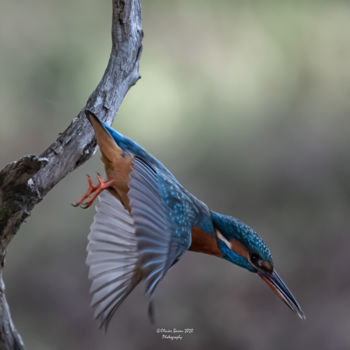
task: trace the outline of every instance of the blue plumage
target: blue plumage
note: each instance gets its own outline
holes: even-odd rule
[[[253,229],[252,229],[247,225],[233,217],[223,215],[212,211],[212,217],[214,225],[222,232],[225,232],[225,237],[229,240],[235,239],[241,242],[248,248],[249,254],[258,254],[263,260],[268,262],[273,265],[272,257],[269,249],[262,240]]]
[[[270,251],[259,236],[250,227],[236,219],[209,210],[206,204],[199,200],[181,185],[171,172],[160,162],[135,142],[114,130],[91,113],[86,113],[95,131],[96,138],[100,148],[108,179],[105,184],[99,178],[99,186],[93,186],[91,182],[89,190],[77,204],[81,204],[93,194],[93,198],[85,203],[88,207],[102,190],[108,188],[111,194],[122,203],[123,211],[120,206],[116,206],[116,211],[112,210],[114,201],[105,195],[103,205],[98,205],[95,221],[99,225],[93,225],[91,235],[94,239],[93,249],[89,253],[89,271],[100,271],[98,276],[93,274],[93,283],[100,285],[104,283],[101,288],[93,292],[98,318],[106,326],[120,303],[135,286],[143,279],[146,284],[146,293],[152,298],[155,288],[172,265],[178,261],[184,252],[190,250],[214,255],[258,274],[292,310],[297,312],[300,317],[304,315],[298,303],[275,271]],[[118,265],[117,271],[125,269],[121,283],[109,263],[108,270],[103,271],[104,261],[100,254],[105,250],[120,252],[115,261],[132,261],[132,265]],[[115,228],[116,236],[113,240],[114,246],[120,239],[120,232],[126,232],[131,242],[130,251],[126,249],[125,240],[121,250],[107,249],[109,243],[99,238],[114,235],[111,226]],[[113,304],[113,293],[115,293],[115,304]],[[107,221],[110,216],[113,223]],[[108,213],[102,211],[107,209]]]
[[[213,226],[209,210],[205,204],[200,201],[182,186],[171,172],[158,160],[150,154],[134,141],[118,132],[105,123],[101,121],[102,126],[106,129],[108,133],[125,153],[131,154],[136,157],[148,167],[148,171],[152,171],[156,174],[157,178],[158,193],[162,202],[162,205],[167,208],[168,215],[171,222],[174,226],[174,233],[179,239],[183,241],[184,246],[190,247],[191,241],[191,236],[188,227],[199,226],[206,232],[213,233]]]

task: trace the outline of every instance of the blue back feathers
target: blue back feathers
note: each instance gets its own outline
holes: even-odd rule
[[[102,121],[100,121],[104,128],[117,144],[124,152],[128,152],[132,154],[137,156],[146,161],[150,164],[159,163],[159,165],[161,165],[165,168],[163,165],[147,152],[139,145],[135,142],[127,137],[118,132],[108,125]]]
[[[250,254],[256,253],[264,260],[272,263],[272,258],[269,250],[259,236],[248,226],[236,219],[229,216],[222,215],[208,210],[207,206],[196,198],[182,186],[168,169],[160,162],[135,142],[101,121],[101,123],[107,132],[124,152],[132,154],[150,166],[155,168],[157,173],[158,193],[168,216],[169,223],[172,227],[173,240],[182,246],[188,248],[191,243],[189,232],[191,226],[200,226],[203,230],[209,234],[213,235],[213,225],[224,235],[227,240],[235,239],[242,243]],[[224,258],[251,271],[255,270],[245,258],[237,254],[233,251],[223,242],[217,242]]]

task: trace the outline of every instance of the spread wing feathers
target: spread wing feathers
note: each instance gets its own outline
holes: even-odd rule
[[[110,320],[121,303],[141,280],[141,273],[138,262],[137,241],[135,234],[134,222],[129,213],[122,205],[119,200],[106,190],[98,196],[99,201],[96,207],[96,214],[93,222],[90,228],[89,241],[87,249],[88,253],[86,262],[89,268],[89,278],[92,282],[90,292],[92,296],[91,304],[95,310],[94,316],[99,322],[101,327],[107,328]]]
[[[182,246],[175,241],[174,238],[176,227],[169,217],[169,208],[162,200],[158,186],[160,179],[158,175],[149,165],[139,158],[135,157],[130,175],[129,190],[128,194],[130,201],[131,213],[134,220],[140,258],[140,262],[146,284],[146,293],[151,297],[157,285],[167,271],[188,248],[188,246]],[[187,234],[190,236],[189,229]]]

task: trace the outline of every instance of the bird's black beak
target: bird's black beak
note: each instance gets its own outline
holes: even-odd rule
[[[280,277],[279,276],[276,271],[268,272],[260,270],[258,274],[269,286],[274,292],[292,311],[296,312],[300,319],[304,319],[306,318],[299,304]]]

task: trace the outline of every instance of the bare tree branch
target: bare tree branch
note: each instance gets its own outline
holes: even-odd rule
[[[29,216],[34,206],[65,176],[87,160],[94,152],[96,145],[91,128],[85,117],[84,109],[89,109],[110,125],[128,90],[140,77],[138,69],[142,46],[141,10],[139,0],[112,0],[113,6],[112,33],[112,48],[107,68],[100,82],[77,117],[74,118],[70,125],[40,156],[28,155],[17,161],[10,163],[0,171],[0,349],[24,349],[23,343],[19,334],[13,325],[5,295],[5,289],[2,277],[2,272],[7,246],[19,228],[24,219]]]

